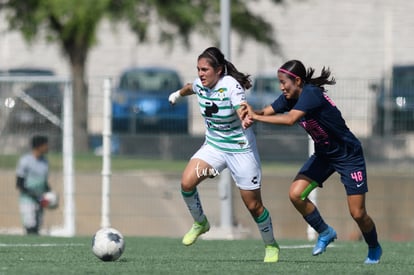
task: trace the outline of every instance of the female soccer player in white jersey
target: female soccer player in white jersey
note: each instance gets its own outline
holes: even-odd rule
[[[197,95],[201,113],[205,120],[206,134],[205,142],[199,150],[192,157],[182,175],[181,190],[183,198],[194,220],[193,226],[183,238],[182,243],[187,246],[193,244],[201,234],[209,231],[210,225],[204,213],[197,189],[197,185],[207,178],[215,176],[227,167],[240,190],[242,199],[258,226],[265,245],[265,255],[264,262],[278,262],[279,247],[274,238],[271,217],[267,209],[263,206],[260,189],[261,185],[261,165],[256,145],[255,137],[252,129],[243,129],[241,119],[241,103],[245,102],[245,90],[251,87],[249,76],[238,71],[233,64],[226,60],[219,48],[211,47],[205,50],[198,58],[197,68],[199,77],[191,84],[187,84],[181,89],[173,93],[169,97],[170,104],[175,104],[182,96]]]

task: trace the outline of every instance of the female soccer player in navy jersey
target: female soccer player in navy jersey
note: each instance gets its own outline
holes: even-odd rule
[[[365,264],[378,264],[383,251],[378,241],[376,228],[374,222],[368,214],[365,205],[365,194],[368,190],[367,186],[366,169],[362,147],[360,142],[348,128],[340,112],[333,101],[329,98],[323,85],[335,85],[335,79],[330,77],[330,70],[323,68],[320,77],[312,78],[315,69],[310,68],[306,70],[305,66],[298,60],[290,60],[278,69],[278,76],[283,94],[270,105],[259,111],[255,111],[247,104],[243,115],[250,117],[249,123],[244,123],[244,127],[250,126],[253,120],[272,124],[291,125],[298,123],[307,131],[314,141],[315,152],[303,166],[298,173],[291,186],[289,194],[290,199],[296,208],[303,216],[307,223],[315,229],[319,234],[318,240],[313,250],[313,255],[318,255],[324,252],[329,243],[333,242],[337,237],[335,230],[326,224],[315,205],[306,197],[312,189],[322,185],[335,171],[341,175],[341,180],[346,189],[348,206],[351,215],[359,227],[369,248]]]

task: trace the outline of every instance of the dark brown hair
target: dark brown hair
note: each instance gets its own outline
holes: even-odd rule
[[[233,64],[225,59],[224,54],[218,48],[214,47],[208,47],[204,52],[199,55],[198,60],[202,58],[206,58],[211,66],[216,70],[221,67],[222,71],[221,76],[229,75],[236,79],[239,83],[244,89],[248,89],[252,86],[250,78],[250,75],[239,72]]]
[[[319,87],[325,90],[323,85],[335,85],[336,81],[334,77],[330,77],[331,73],[330,69],[323,67],[321,73],[319,77],[312,78],[315,71],[315,69],[310,67],[306,69],[302,62],[297,60],[290,60],[282,65],[279,70],[280,71],[285,73],[293,80],[296,76],[301,78],[304,84],[311,84]]]
[[[32,148],[35,149],[48,143],[48,138],[45,136],[41,136],[37,135],[37,136],[32,137],[31,144]]]

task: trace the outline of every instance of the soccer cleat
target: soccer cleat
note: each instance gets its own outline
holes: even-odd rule
[[[267,263],[278,262],[279,257],[279,253],[280,249],[277,243],[274,244],[265,246],[265,255],[264,262]]]
[[[382,249],[380,245],[377,245],[379,246],[373,248],[369,248],[368,255],[364,263],[367,264],[378,264],[382,255]]]
[[[206,217],[202,223],[194,222],[191,229],[185,234],[182,240],[182,243],[187,246],[192,245],[197,239],[200,235],[209,231],[210,227],[210,226],[208,221]]]
[[[316,244],[314,248],[313,249],[312,255],[315,256],[321,254],[326,251],[326,247],[337,238],[337,234],[335,230],[331,227],[329,226],[324,232],[320,233]]]

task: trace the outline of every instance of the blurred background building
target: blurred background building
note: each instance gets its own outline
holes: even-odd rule
[[[338,87],[344,87],[359,98],[357,105],[352,102],[338,102],[354,131],[361,136],[371,135],[372,127],[356,118],[362,116],[372,120],[374,110],[372,104],[375,95],[368,87],[376,81],[380,81],[390,66],[410,64],[414,63],[414,39],[412,35],[414,26],[414,18],[409,11],[414,7],[414,3],[401,0],[392,1],[382,0],[356,1],[358,0],[333,2],[328,0],[315,0],[301,1],[288,1],[281,5],[274,5],[267,1],[250,2],[249,6],[252,10],[264,16],[273,25],[277,39],[280,45],[280,53],[274,55],[267,47],[250,40],[244,41],[243,37],[232,35],[232,60],[240,70],[255,75],[264,73],[271,74],[287,59],[300,59],[307,65],[315,67],[318,72],[323,66],[329,66],[338,80]],[[196,76],[196,58],[201,51],[213,43],[201,33],[191,35],[191,47],[187,48],[178,42],[171,47],[157,44],[155,25],[149,28],[150,40],[146,43],[137,43],[136,38],[125,25],[120,24],[115,28],[107,22],[103,22],[99,28],[97,45],[92,49],[87,66],[87,74],[90,79],[106,76],[117,78],[122,71],[132,66],[165,66],[177,69],[185,82],[191,82]],[[52,68],[58,75],[69,76],[68,66],[56,44],[49,44],[39,39],[30,45],[26,44],[19,33],[6,31],[7,23],[1,23],[0,56],[0,69],[31,66]],[[341,98],[336,96],[338,88],[331,88],[333,98]],[[93,131],[96,126],[92,122],[90,126]]]

